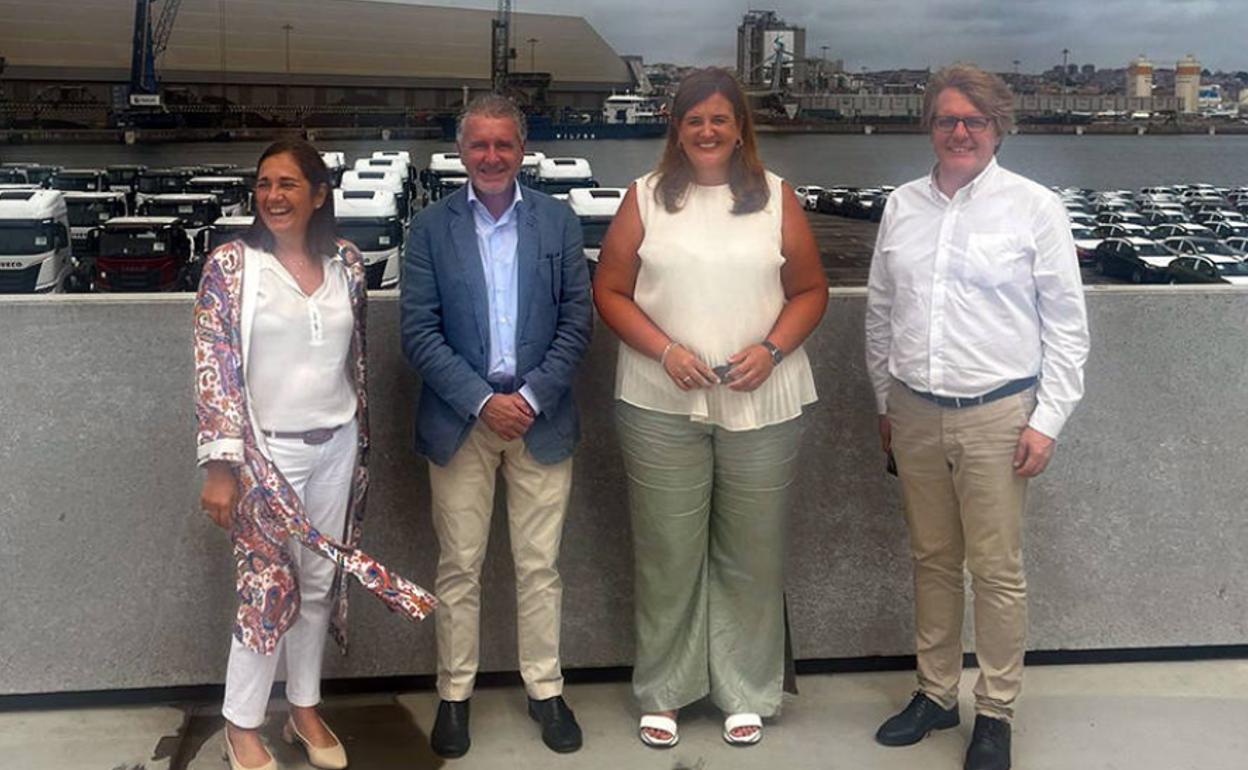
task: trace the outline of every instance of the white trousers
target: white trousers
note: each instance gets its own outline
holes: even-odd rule
[[[332,607],[330,602],[336,565],[331,561],[306,549],[294,539],[289,542],[301,601],[299,617],[285,633],[272,656],[256,653],[232,637],[226,678],[223,717],[244,730],[257,728],[263,723],[280,656],[284,655],[286,666],[286,696],[292,706],[311,707],[319,704],[323,656]],[[357,428],[354,420],[336,431],[331,441],[313,447],[298,439],[267,439],[271,458],[304,504],[312,526],[332,537],[343,537],[357,449]]]

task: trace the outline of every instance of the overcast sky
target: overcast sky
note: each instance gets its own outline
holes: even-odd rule
[[[1210,70],[1248,70],[1248,3],[1244,0],[751,0],[513,0],[514,10],[584,16],[620,54],[642,54],[648,63],[665,61],[681,64],[731,64],[735,62],[735,30],[747,8],[774,10],[791,23],[807,28],[807,55],[817,57],[826,44],[829,59],[843,59],[848,70],[938,66],[963,59],[1002,71],[1010,71],[1016,58],[1023,72],[1039,72],[1061,62],[1063,48],[1071,49],[1070,62],[1118,68],[1143,52],[1159,67],[1170,67],[1185,54],[1192,53]],[[496,9],[497,0],[390,0],[420,4]]]

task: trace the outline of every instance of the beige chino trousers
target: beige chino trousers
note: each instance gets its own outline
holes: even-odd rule
[[[505,441],[479,421],[446,467],[429,463],[434,527],[440,547],[435,593],[442,603],[435,614],[438,655],[437,689],[442,700],[463,701],[472,695],[479,662],[480,573],[488,542],[497,471],[500,467],[507,486],[509,532],[516,575],[519,668],[529,697],[540,700],[562,694],[563,680],[559,658],[562,585],[557,563],[572,478],[572,458],[548,466],[536,461],[520,439]]]
[[[956,704],[962,665],[962,631],[964,616],[964,565],[971,574],[974,599],[975,654],[981,671],[974,689],[977,713],[1010,722],[1021,687],[1027,623],[1026,587],[1022,553],[1022,526],[1027,480],[1015,474],[1012,462],[1018,439],[1035,405],[1034,388],[983,405],[958,409],[941,407],[917,396],[899,382],[894,382],[888,397],[888,415],[892,428],[892,445],[901,482],[914,571],[917,669],[920,690],[947,709]]]

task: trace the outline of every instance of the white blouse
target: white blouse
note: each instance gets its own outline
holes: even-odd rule
[[[344,425],[356,415],[357,400],[348,366],[354,324],[346,268],[337,260],[326,260],[322,285],[310,295],[305,294],[293,277],[271,253],[249,248],[247,256],[261,258],[258,293],[245,378],[257,421],[263,430],[296,432]]]
[[[691,186],[680,211],[670,214],[654,197],[655,173],[637,180],[637,199],[645,235],[638,252],[640,263],[633,300],[660,329],[712,367],[726,363],[729,356],[766,339],[786,302],[782,281],[782,180],[768,171],[769,201],[762,210],[744,215],[731,214],[733,199],[729,186]],[[812,371],[802,346],[787,354],[765,382],[752,392],[735,391],[722,384],[686,392],[676,387],[659,362],[625,345],[620,346],[616,379],[616,397],[635,406],[671,414],[688,415],[693,421],[710,423],[731,430],[751,430],[787,421],[800,415],[804,405],[817,401]]]

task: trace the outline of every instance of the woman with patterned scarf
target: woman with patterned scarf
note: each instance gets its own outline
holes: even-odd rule
[[[346,768],[347,758],[341,743],[318,716],[321,666],[327,630],[345,650],[346,588],[351,576],[398,613],[420,620],[437,605],[434,596],[385,568],[358,549],[367,483],[368,430],[365,365],[365,277],[362,256],[352,244],[336,239],[329,173],[316,150],[307,142],[286,140],[271,145],[259,159],[256,189],[256,221],[243,238],[220,247],[207,260],[194,311],[198,461],[207,470],[200,502],[205,513],[231,533],[240,603],[233,628],[223,709],[227,753],[232,770],[274,770],[276,765],[256,732],[263,722],[280,652],[284,647],[290,715],[282,731],[285,740],[303,744],[310,763],[319,768]]]

